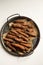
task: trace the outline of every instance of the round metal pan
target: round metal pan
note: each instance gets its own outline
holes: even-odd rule
[[[8,50],[4,43],[3,39],[2,35],[3,37],[3,34],[9,30],[9,25],[8,24],[13,21],[19,19],[27,19],[28,21],[32,21],[36,27],[38,31],[38,36],[33,42],[33,49],[29,52],[23,55],[24,56],[26,56],[31,55],[37,46],[39,42],[40,38],[40,33],[39,29],[37,25],[33,20],[29,18],[24,16],[20,16],[19,14],[16,14],[12,15],[8,17],[6,22],[2,27],[0,35],[2,36],[0,36],[1,42],[1,43],[3,47],[6,51],[12,55],[21,57],[19,55],[15,53]]]

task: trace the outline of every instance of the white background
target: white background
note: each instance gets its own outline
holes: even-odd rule
[[[11,55],[7,53],[6,52],[2,47],[0,43],[0,65],[43,65],[43,0],[0,0],[0,30],[1,28],[6,21],[6,18],[10,15],[17,13],[20,13],[18,14],[22,15],[32,18],[37,24],[40,30],[41,38],[40,36],[40,41],[38,47],[37,47],[32,55],[25,57],[16,57]]]

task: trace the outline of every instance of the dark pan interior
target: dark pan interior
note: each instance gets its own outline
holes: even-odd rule
[[[40,32],[38,27],[34,21],[27,17],[23,16],[16,16],[18,17],[14,17],[7,21],[3,26],[1,30],[1,42],[4,49],[9,53],[16,56],[20,56],[19,55],[15,53],[8,50],[4,44],[4,42],[2,36],[3,34],[9,30],[9,25],[8,24],[13,21],[19,19],[27,19],[28,21],[32,21],[35,25],[38,31],[38,38],[36,38],[33,42],[34,46],[33,44],[33,50],[32,50],[28,53],[27,53],[23,56],[26,56],[32,54],[34,50],[37,46],[39,42],[40,38]]]

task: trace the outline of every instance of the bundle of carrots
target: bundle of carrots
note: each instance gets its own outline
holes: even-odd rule
[[[9,27],[10,27],[9,31],[3,34],[3,39],[5,43],[6,47],[7,47],[12,51],[15,53],[16,53],[21,56],[21,55],[25,55],[24,54],[31,51],[33,47],[33,42],[32,42],[37,36],[38,35],[37,30],[33,22],[32,21],[28,21],[25,19],[19,19],[21,20],[16,20],[13,22],[9,23]]]

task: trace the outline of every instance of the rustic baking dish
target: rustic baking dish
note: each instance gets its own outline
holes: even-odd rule
[[[10,16],[7,18],[7,19],[6,23],[2,26],[0,35],[1,43],[3,47],[8,53],[12,55],[21,57],[21,56],[17,54],[14,52],[8,50],[5,45],[3,39],[3,37],[2,37],[4,33],[8,31],[9,29],[9,25],[8,24],[13,21],[19,19],[25,19],[29,21],[32,21],[37,29],[38,31],[38,37],[34,40],[33,45],[33,49],[29,52],[24,54],[22,57],[24,56],[27,56],[32,54],[39,43],[40,37],[40,33],[39,29],[37,25],[33,20],[29,18],[24,16],[20,16],[19,14],[15,14]]]

